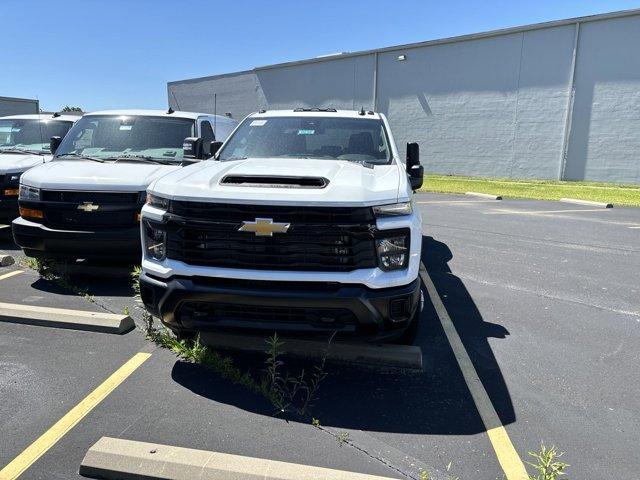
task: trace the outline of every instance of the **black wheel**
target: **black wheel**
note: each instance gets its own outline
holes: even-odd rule
[[[396,339],[393,343],[405,345],[412,345],[416,338],[418,333],[420,322],[421,310],[419,306],[410,321],[409,325],[399,338]]]

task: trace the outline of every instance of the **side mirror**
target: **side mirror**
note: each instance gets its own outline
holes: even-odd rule
[[[52,154],[55,154],[60,145],[63,139],[59,136],[52,136],[50,139],[50,150]]]
[[[422,187],[423,183],[424,169],[420,164],[419,153],[419,145],[416,143],[407,143],[406,154],[406,168],[413,191],[417,190]]]
[[[184,153],[183,155],[185,159],[199,160],[203,159],[203,143],[201,137],[186,137],[183,142],[183,149]]]
[[[221,146],[222,146],[223,142],[219,141],[212,141],[210,145],[210,154],[212,158],[216,153],[217,153]]]

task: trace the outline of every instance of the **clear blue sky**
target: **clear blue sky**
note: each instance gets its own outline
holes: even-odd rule
[[[65,105],[79,105],[87,111],[108,108],[163,108],[167,105],[166,81],[231,72],[268,64],[301,59],[342,51],[355,51],[471,33],[519,25],[640,7],[640,0],[537,0],[525,2],[521,0],[450,0],[446,1],[418,0],[281,0],[171,0],[1,0],[0,17],[2,44],[0,63],[0,96],[39,97],[42,108],[55,110]]]

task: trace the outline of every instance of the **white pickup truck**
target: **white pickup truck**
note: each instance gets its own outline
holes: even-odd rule
[[[237,125],[237,121],[221,116],[169,110],[168,111],[148,110],[117,110],[96,112],[84,115],[72,128],[61,143],[52,142],[54,157],[51,162],[32,168],[21,177],[19,190],[19,217],[12,222],[14,240],[28,256],[55,260],[82,259],[97,261],[139,261],[141,255],[139,225],[140,210],[145,201],[146,189],[152,181],[187,164],[196,163],[210,155],[212,145],[219,145]]]
[[[51,160],[50,143],[51,137],[64,137],[73,124],[80,117],[55,113],[51,114],[31,114],[0,117],[0,224],[9,222],[18,216],[18,204],[19,182],[21,175],[30,168]]]
[[[422,185],[423,169],[420,165],[418,144],[407,144],[407,160],[400,158],[387,119],[381,113],[327,109],[298,109],[278,111],[261,111],[246,118],[210,161],[174,172],[152,183],[142,212],[143,262],[140,283],[142,299],[147,309],[180,337],[188,337],[199,331],[220,330],[314,335],[337,331],[341,336],[376,342],[392,340],[411,343],[416,333],[423,299],[418,274],[421,254],[422,226],[419,211],[413,205],[412,192]]]

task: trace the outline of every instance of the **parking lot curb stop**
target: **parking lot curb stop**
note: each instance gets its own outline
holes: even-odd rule
[[[489,199],[494,200],[502,200],[502,196],[500,195],[496,195],[483,193],[473,192],[465,192],[465,195],[472,196]]]
[[[18,304],[0,303],[0,321],[42,326],[119,334],[127,332],[136,326],[131,316],[96,312],[83,311]]]
[[[128,480],[190,480],[196,478],[202,480],[303,480],[319,479],[332,480],[391,480],[390,478],[352,472],[235,455],[106,437],[101,437],[87,452],[81,463],[79,474],[87,477],[113,480],[126,478]]]
[[[600,202],[584,200],[568,198],[560,198],[560,202],[589,206],[593,206],[605,208],[613,208],[613,204],[605,202]]]

